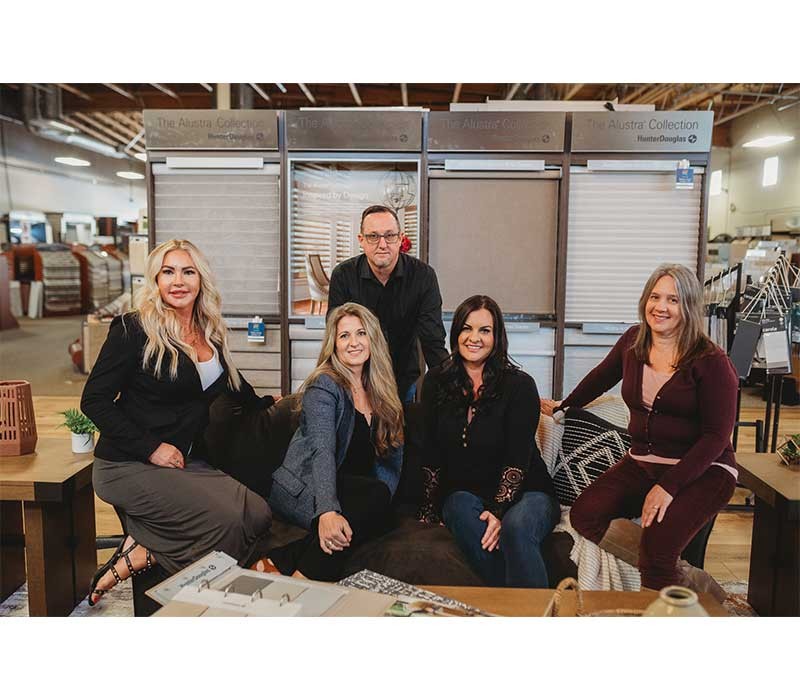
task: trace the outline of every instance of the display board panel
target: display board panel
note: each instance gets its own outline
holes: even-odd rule
[[[289,220],[290,275],[290,316],[300,316],[324,312],[327,296],[326,282],[336,264],[361,253],[358,237],[361,215],[364,209],[377,203],[388,206],[397,212],[403,234],[410,239],[409,255],[418,255],[418,164],[417,160],[399,161],[316,161],[292,160],[290,164],[291,182]],[[321,273],[311,263],[322,265]]]
[[[675,173],[611,173],[572,172],[570,183],[567,251],[566,322],[636,322],[638,318],[637,305],[644,284],[654,269],[661,263],[680,263],[696,271],[702,196],[701,178],[695,175],[694,189],[675,189]]]
[[[187,238],[202,250],[211,263],[222,298],[222,306],[224,314],[274,316],[279,314],[280,251],[279,180],[277,166],[267,165],[259,169],[228,172],[210,170],[172,170],[161,164],[153,164],[156,243],[175,238]]]
[[[454,311],[460,302],[475,293],[487,294],[497,301],[504,313],[553,314],[555,310],[555,275],[558,193],[558,180],[491,177],[482,175],[471,178],[431,178],[430,183],[430,228],[429,261],[436,270],[443,299],[443,311]]]

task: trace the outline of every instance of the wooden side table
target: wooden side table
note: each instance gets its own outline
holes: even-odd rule
[[[30,616],[65,616],[86,596],[91,578],[97,566],[94,496],[91,479],[92,454],[77,455],[72,453],[69,437],[59,438],[39,438],[35,454],[0,458],[0,522],[2,542],[0,549],[0,599],[5,599],[27,579]]]
[[[800,616],[800,473],[781,464],[779,455],[772,453],[738,453],[739,482],[755,493],[755,503],[748,587],[748,602],[761,616]]]

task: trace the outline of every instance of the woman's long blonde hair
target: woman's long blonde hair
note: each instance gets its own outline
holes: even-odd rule
[[[680,326],[677,341],[675,369],[682,368],[695,359],[713,351],[715,345],[705,332],[702,304],[703,295],[701,286],[696,276],[684,265],[667,263],[657,267],[646,282],[638,304],[639,328],[633,347],[637,359],[649,364],[649,355],[652,344],[652,333],[646,318],[646,307],[652,290],[663,276],[670,276],[675,283],[681,316]]]
[[[221,353],[227,366],[229,387],[237,391],[240,387],[240,378],[230,356],[227,340],[227,327],[221,315],[221,297],[216,287],[213,274],[206,258],[194,244],[187,240],[172,239],[155,247],[147,258],[144,284],[137,292],[134,306],[138,311],[139,320],[147,337],[147,342],[144,349],[142,365],[145,370],[153,364],[156,377],[160,377],[162,362],[167,355],[170,359],[169,374],[173,380],[177,377],[179,349],[183,351],[194,361],[199,361],[194,348],[182,340],[180,323],[173,309],[163,301],[158,286],[157,279],[162,267],[164,258],[169,253],[176,250],[185,251],[191,258],[200,278],[200,289],[194,304],[193,322],[209,344]]]
[[[361,381],[377,422],[374,433],[376,450],[379,455],[385,456],[390,447],[399,447],[403,442],[403,413],[387,344],[378,320],[366,307],[355,303],[346,303],[333,310],[328,317],[323,344],[316,367],[304,382],[299,392],[301,394],[322,374],[328,375],[349,393],[353,376],[352,372],[336,355],[336,339],[338,323],[344,316],[353,316],[361,321],[370,343],[370,357],[363,367]]]

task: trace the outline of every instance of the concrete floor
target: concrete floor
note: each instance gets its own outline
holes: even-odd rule
[[[70,316],[38,319],[19,318],[19,329],[0,331],[0,376],[4,379],[24,379],[31,382],[33,396],[80,396],[87,377],[74,368],[68,350],[69,345],[81,335],[81,322],[86,316]]]

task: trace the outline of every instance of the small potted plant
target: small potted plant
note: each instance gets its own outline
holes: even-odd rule
[[[62,425],[68,428],[72,434],[72,453],[85,453],[92,452],[94,448],[94,433],[99,431],[93,422],[80,411],[78,409],[72,408],[61,412],[65,419]]]
[[[800,432],[799,434],[785,435],[784,442],[779,445],[777,451],[784,464],[790,468],[795,470],[800,469]]]

